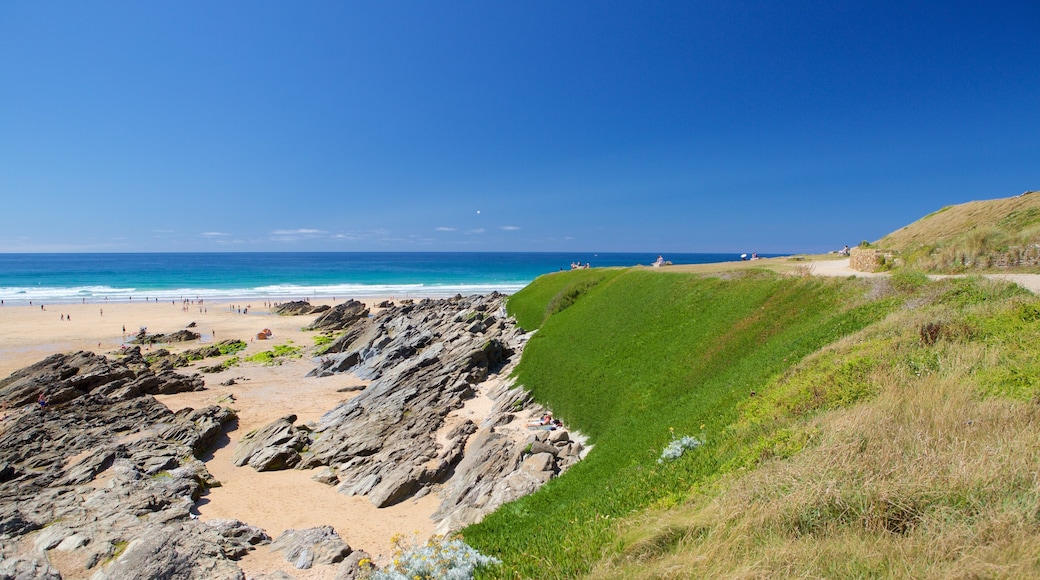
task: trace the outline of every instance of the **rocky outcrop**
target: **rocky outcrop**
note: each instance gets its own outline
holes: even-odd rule
[[[171,353],[165,349],[159,349],[148,354],[145,359],[152,370],[161,370],[185,367],[196,361],[237,352],[247,347],[246,342],[235,339],[228,339],[217,343],[193,349],[189,349],[177,354]],[[141,357],[140,347],[135,346],[130,349],[126,349],[111,354]]]
[[[300,462],[299,452],[311,441],[306,433],[292,425],[296,420],[296,415],[289,415],[275,421],[261,429],[248,434],[240,441],[232,458],[232,463],[237,466],[249,465],[259,472],[281,470],[291,468]]]
[[[147,334],[146,330],[142,328],[138,334],[128,342],[135,344],[152,344],[182,342],[194,341],[199,339],[202,336],[198,333],[185,329],[166,334]]]
[[[156,373],[135,357],[115,361],[87,352],[51,356],[0,381],[0,400],[15,409],[0,432],[0,556],[0,577],[51,578],[45,555],[50,550],[75,553],[84,566],[78,575],[92,574],[94,578],[243,578],[234,560],[250,549],[253,538],[222,532],[193,518],[191,510],[206,487],[218,485],[199,459],[236,415],[228,409],[216,406],[172,412],[149,393],[201,389],[201,380],[167,371]],[[41,392],[49,400],[45,410],[32,403]]]
[[[314,428],[314,436],[298,467],[304,470],[325,465],[321,480],[335,483],[340,493],[365,496],[379,508],[440,490],[443,502],[435,518],[449,531],[478,520],[499,505],[531,492],[580,458],[580,446],[570,444],[567,434],[532,433],[529,441],[524,425],[517,426],[514,411],[531,405],[529,396],[522,389],[505,386],[488,392],[497,401],[491,414],[479,425],[464,420],[449,429],[445,419],[466,402],[492,373],[506,372],[528,337],[504,313],[503,297],[495,294],[389,306],[371,318],[358,316],[311,373],[314,377],[350,371],[372,383],[359,395],[325,414]],[[545,448],[531,453],[535,443]]]
[[[288,529],[281,534],[272,542],[270,547],[272,551],[282,551],[284,558],[298,569],[309,569],[315,564],[334,564],[343,561],[352,551],[351,547],[342,540],[331,526],[322,526],[301,530]]]
[[[308,301],[293,301],[279,304],[272,308],[272,312],[276,314],[286,316],[309,315],[324,312],[330,309],[330,306],[326,305],[312,306]]]
[[[19,370],[0,382],[0,400],[12,407],[27,405],[36,401],[41,394],[46,397],[50,405],[59,405],[89,394],[99,394],[111,399],[126,400],[145,394],[167,394],[204,389],[203,380],[198,376],[187,376],[167,371],[154,372],[140,356],[139,348],[135,356],[129,356],[122,360],[110,360],[103,356],[84,351],[71,354],[55,354],[33,365]]]
[[[342,330],[349,327],[359,320],[367,317],[369,313],[368,309],[363,303],[353,300],[349,300],[331,308],[323,313],[310,325],[304,328],[307,330],[332,331]]]

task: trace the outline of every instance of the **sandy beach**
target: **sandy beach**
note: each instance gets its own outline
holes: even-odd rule
[[[311,480],[312,472],[299,470],[259,473],[249,467],[234,467],[229,460],[241,436],[280,417],[294,413],[300,422],[313,421],[354,394],[337,392],[341,388],[362,383],[350,374],[321,378],[303,378],[314,367],[309,355],[271,367],[247,362],[218,374],[204,374],[207,390],[157,397],[173,410],[217,404],[228,406],[238,411],[238,425],[205,461],[209,470],[222,484],[200,499],[198,510],[201,520],[234,518],[265,529],[273,538],[286,529],[330,525],[355,549],[364,549],[378,558],[388,556],[394,534],[429,536],[434,524],[429,518],[440,502],[435,494],[378,510],[365,497],[350,497],[337,493],[335,488]],[[176,352],[218,340],[237,338],[250,343],[240,358],[290,342],[307,350],[313,348],[313,332],[300,331],[314,316],[287,317],[274,315],[259,301],[210,303],[189,305],[186,311],[180,302],[108,303],[10,305],[0,306],[0,378],[58,352],[85,350],[101,353],[116,351],[124,342],[123,325],[130,335],[145,326],[149,333],[171,333],[194,322],[202,340],[172,345],[169,350]],[[278,554],[261,546],[238,563],[249,576],[280,570],[296,578],[323,579],[335,576],[336,566],[316,566],[309,570],[296,570]],[[273,332],[270,341],[249,340],[266,327]],[[177,371],[189,374],[198,370],[188,366]],[[219,385],[233,377],[238,384],[230,386]],[[211,365],[216,359],[206,359],[195,365]],[[238,314],[238,308],[248,308],[248,314]]]

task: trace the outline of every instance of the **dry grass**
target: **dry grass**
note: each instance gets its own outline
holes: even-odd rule
[[[876,243],[882,249],[900,251],[906,264],[927,270],[956,271],[971,268],[983,270],[1014,267],[1037,267],[1040,263],[1040,192],[1028,192],[1017,197],[984,201],[976,201],[944,208],[882,238]]]
[[[1022,215],[1032,209],[1040,211],[1040,192],[1030,192],[1016,197],[981,201],[975,201],[953,206],[949,206],[931,214],[882,238],[877,244],[885,249],[904,250],[915,246],[935,244],[957,237],[975,228],[985,230],[996,228],[999,223],[1014,212],[1018,212]]]
[[[693,491],[690,503],[676,510],[642,515],[624,525],[622,546],[591,573],[594,578],[923,577],[1040,577],[1040,409],[1036,394],[1015,401],[985,395],[975,377],[1016,357],[1035,357],[1040,349],[1033,340],[1010,344],[1025,324],[1033,334],[1040,322],[1015,313],[1037,308],[1036,299],[1019,297],[999,299],[988,297],[962,307],[921,299],[883,322],[820,353],[769,388],[779,392],[816,367],[856,355],[885,338],[885,358],[859,377],[875,395],[850,405],[814,413],[803,409],[785,417],[770,418],[774,428],[813,434],[807,448],[785,459],[769,459],[749,471],[737,471],[708,489]]]

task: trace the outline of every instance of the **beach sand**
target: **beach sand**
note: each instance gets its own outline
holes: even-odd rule
[[[201,520],[233,518],[264,529],[274,538],[286,529],[331,525],[351,547],[367,551],[381,561],[391,553],[391,539],[395,534],[416,535],[423,540],[431,534],[435,525],[429,518],[440,502],[435,494],[378,510],[365,497],[350,497],[337,493],[335,488],[311,480],[312,472],[296,470],[259,473],[248,467],[234,467],[229,460],[240,438],[251,431],[287,414],[296,414],[299,422],[313,421],[354,394],[336,392],[342,387],[363,384],[350,373],[323,378],[304,378],[314,365],[309,355],[274,367],[246,363],[217,374],[204,374],[206,391],[156,397],[173,410],[219,404],[234,408],[239,414],[239,424],[206,460],[207,468],[223,485],[208,492],[199,502],[198,510]],[[123,325],[131,335],[144,325],[150,333],[170,333],[195,322],[202,340],[174,345],[170,350],[176,352],[212,342],[236,337],[250,344],[239,356],[244,357],[290,341],[306,350],[313,346],[312,333],[299,330],[316,316],[287,317],[270,314],[259,300],[229,303],[225,302],[189,306],[185,312],[179,302],[59,304],[0,306],[0,378],[55,353],[85,350],[102,353],[118,350],[123,342]],[[298,579],[334,578],[337,566],[316,566],[309,570],[296,570],[278,554],[262,546],[238,562],[248,576],[280,570]],[[273,332],[272,340],[248,342],[266,327]],[[195,366],[215,364],[215,358],[198,362]],[[248,314],[239,314],[237,307],[251,306]],[[239,384],[224,386],[219,385],[232,377]],[[184,367],[177,372],[197,372],[193,367]],[[65,577],[88,577],[85,571]],[[233,402],[222,400],[232,394]]]

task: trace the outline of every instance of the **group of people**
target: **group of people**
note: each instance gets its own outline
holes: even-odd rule
[[[583,266],[580,261],[578,261],[576,262],[571,263],[571,268],[572,270],[581,269],[587,269],[591,268],[591,264],[586,262]]]

